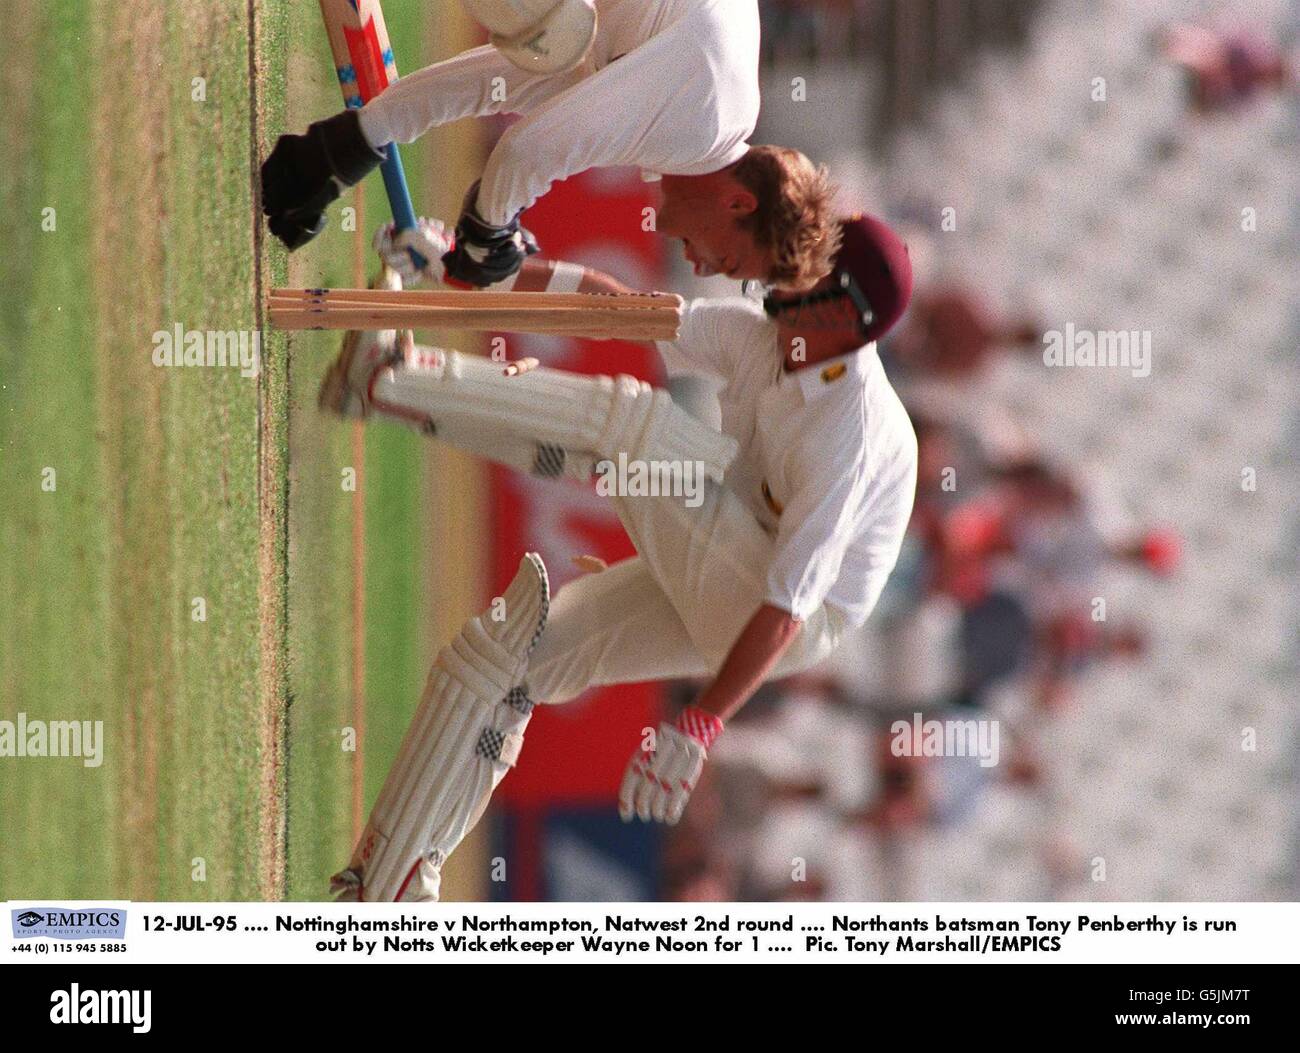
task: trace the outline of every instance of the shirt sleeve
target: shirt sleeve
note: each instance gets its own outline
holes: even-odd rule
[[[840,445],[841,451],[856,444],[857,454],[848,462],[831,451],[811,466],[782,511],[767,583],[767,602],[792,614],[797,619],[806,620],[821,606],[838,577],[867,490],[868,474],[866,455],[859,442]]]
[[[467,117],[522,111],[544,103],[578,82],[583,75],[580,69],[561,75],[545,75],[526,72],[509,61],[494,47],[486,44],[399,78],[362,109],[362,128],[371,145],[379,147],[391,142],[410,143],[433,127]]]
[[[478,212],[488,223],[504,223],[547,191],[552,183],[594,167],[632,165],[684,175],[721,169],[744,154],[744,135],[733,135],[724,142],[720,129],[717,79],[698,42],[691,39],[687,18],[537,106],[501,136],[484,169],[478,199]]]
[[[732,299],[694,299],[684,302],[678,337],[673,341],[655,341],[669,374],[684,373],[703,373],[730,381],[749,338],[749,330],[753,323],[752,314],[742,301]]]

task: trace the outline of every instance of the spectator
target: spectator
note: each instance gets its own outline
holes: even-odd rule
[[[1265,90],[1284,88],[1291,77],[1286,58],[1278,47],[1258,33],[1245,28],[1213,29],[1189,23],[1181,23],[1169,28],[1161,42],[1161,53],[1186,72],[1189,100],[1194,112],[1203,115],[1231,110],[1248,102]]]
[[[958,287],[942,287],[915,295],[909,308],[908,321],[890,345],[890,353],[902,367],[923,377],[952,380],[968,379],[983,369],[992,357],[1006,349],[1037,350],[1043,327],[1032,318],[996,319],[977,293]]]

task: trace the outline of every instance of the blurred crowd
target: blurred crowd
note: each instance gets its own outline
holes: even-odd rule
[[[1072,683],[1092,664],[1139,658],[1148,645],[1142,625],[1110,618],[1098,590],[1101,570],[1118,565],[1135,573],[1170,574],[1178,568],[1178,534],[1157,524],[1115,533],[1103,504],[1068,467],[1048,461],[1028,438],[981,412],[956,412],[955,403],[978,408],[981,372],[997,354],[1041,353],[1040,331],[1031,319],[997,319],[969,288],[919,290],[903,328],[880,347],[882,358],[912,417],[919,442],[918,486],[912,521],[896,568],[871,620],[819,670],[769,686],[727,730],[667,855],[667,895],[685,899],[878,898],[885,894],[879,850],[891,834],[930,824],[959,822],[994,779],[1034,793],[1041,775],[1035,744],[1070,700]],[[916,721],[996,722],[996,757],[928,755],[917,740]],[[723,815],[727,836],[717,837]]]
[[[919,443],[918,485],[913,519],[895,571],[869,623],[820,669],[764,688],[721,739],[681,825],[669,834],[663,874],[665,898],[684,900],[852,900],[908,897],[909,890],[894,883],[890,849],[911,832],[963,822],[992,785],[1019,794],[1041,794],[1052,725],[1072,703],[1080,676],[1100,664],[1138,661],[1150,648],[1147,627],[1107,611],[1103,581],[1114,573],[1163,576],[1177,573],[1182,542],[1175,528],[1115,514],[1105,493],[1071,464],[1052,461],[1035,441],[982,402],[985,375],[1001,356],[1043,354],[1043,321],[1032,317],[999,317],[978,288],[938,281],[919,288],[902,326],[879,346],[882,362],[911,413]],[[1154,58],[1186,72],[1188,113],[1199,117],[1229,113],[1260,93],[1290,84],[1282,48],[1250,30],[1175,25],[1153,42]],[[920,730],[934,720],[968,728],[996,725],[997,759],[924,749]],[[1042,863],[1049,885],[1061,846],[1044,841]],[[698,685],[681,684],[679,703],[690,701]]]
[[[1159,41],[1161,55],[1181,68],[1185,76],[1190,107],[1198,114],[1220,113],[1248,103],[1261,94],[1294,86],[1293,65],[1280,43],[1253,27],[1242,25],[1208,25],[1186,22],[1171,26]]]

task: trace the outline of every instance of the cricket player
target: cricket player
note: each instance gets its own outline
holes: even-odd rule
[[[401,244],[439,265],[424,278],[477,287],[499,283],[515,274],[538,245],[519,223],[520,214],[557,181],[593,167],[637,165],[650,180],[662,177],[662,204],[655,223],[660,233],[681,239],[697,274],[718,274],[805,289],[829,272],[834,219],[824,204],[824,178],[796,152],[748,146],[760,105],[758,80],[759,22],[756,0],[593,0],[597,21],[591,45],[570,70],[540,73],[498,46],[485,45],[401,78],[365,106],[313,124],[304,135],[282,135],[262,167],[263,205],[272,232],[292,250],[320,233],[327,205],[380,163],[387,143],[410,143],[430,128],[466,117],[512,112],[523,115],[498,140],[479,179],[468,191],[452,245],[439,260],[419,229],[400,234]],[[591,7],[586,0],[552,9],[549,31]],[[553,0],[514,0],[503,7],[550,7]],[[492,2],[475,0],[475,16],[488,23]],[[571,40],[579,29],[559,34]]]
[[[687,302],[678,339],[658,345],[671,370],[706,371],[721,378],[722,433],[685,414],[664,392],[629,377],[587,377],[521,363],[507,365],[436,348],[400,348],[395,332],[352,333],[322,386],[321,405],[337,413],[398,420],[485,457],[547,477],[607,477],[614,466],[649,466],[663,486],[608,490],[638,555],[567,584],[552,601],[542,560],[529,552],[507,592],[438,655],[422,701],[348,868],[334,879],[343,897],[385,901],[437,899],[440,865],[482,814],[492,790],[517,759],[534,702],[563,703],[593,686],[674,678],[707,678],[700,698],[630,758],[619,797],[622,818],[676,823],[723,726],[765,679],[804,670],[827,656],[844,635],[867,619],[897,558],[912,507],[917,467],[916,435],[878,360],[874,342],[894,325],[911,296],[911,268],[905,245],[879,220],[859,216],[838,222],[832,272],[805,294],[770,293],[761,305],[745,297]],[[692,501],[668,483],[688,477],[699,482]],[[586,270],[586,280],[609,290],[618,282]]]

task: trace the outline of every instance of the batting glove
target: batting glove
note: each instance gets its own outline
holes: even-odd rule
[[[392,221],[377,229],[373,242],[375,249],[387,265],[401,276],[404,287],[411,287],[421,281],[440,283],[444,280],[444,270],[440,258],[454,247],[454,238],[441,221],[420,217],[415,228],[397,232]],[[428,262],[423,269],[418,268],[413,259],[412,251]]]
[[[505,224],[497,225],[486,223],[475,210],[479,183],[475,182],[467,193],[456,229],[453,247],[442,256],[446,277],[462,283],[480,287],[496,284],[514,275],[527,257],[539,251],[539,246],[532,234],[520,226],[518,214]]]
[[[311,124],[304,135],[281,135],[261,167],[262,205],[270,230],[292,251],[316,236],[324,226],[324,210],[346,188],[354,185],[382,163],[386,155],[370,146],[361,131],[358,110],[346,110],[330,118]]]
[[[674,825],[678,822],[703,769],[708,749],[723,730],[723,722],[713,714],[693,706],[684,710],[673,725],[662,723],[657,733],[655,750],[639,750],[629,762],[619,793],[620,818],[628,823],[634,815],[643,821],[654,821]]]

